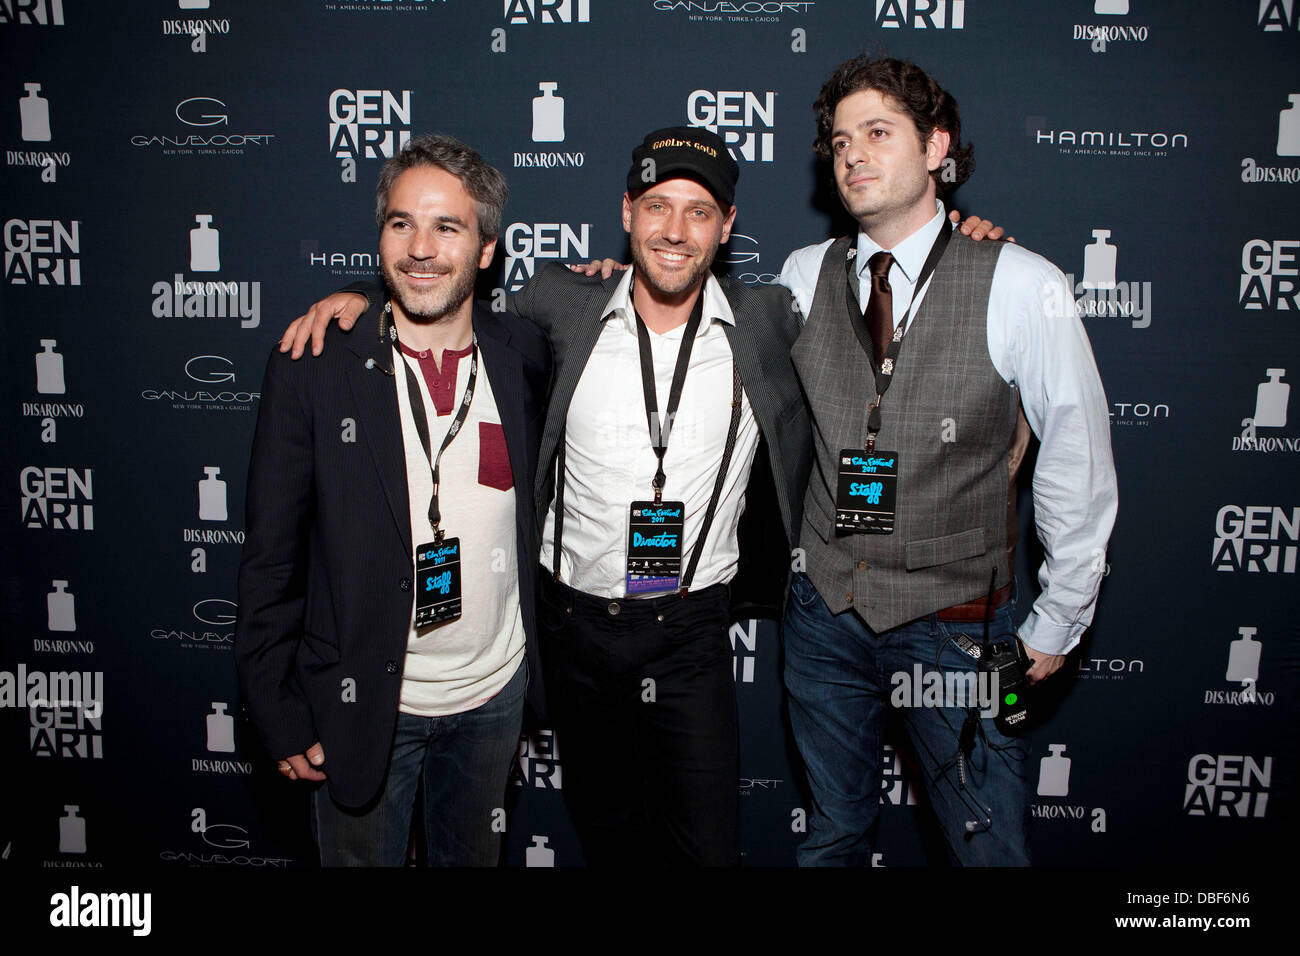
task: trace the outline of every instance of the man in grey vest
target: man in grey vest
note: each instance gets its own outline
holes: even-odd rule
[[[791,354],[812,411],[815,459],[799,534],[807,571],[795,574],[785,620],[786,674],[793,734],[808,771],[813,805],[800,865],[871,864],[881,789],[882,733],[889,706],[900,707],[951,857],[964,865],[1026,864],[1027,747],[994,726],[988,685],[975,681],[987,621],[989,643],[1014,636],[1014,478],[1028,435],[1017,423],[1025,420],[1042,443],[1032,484],[1038,533],[1047,557],[1038,577],[1043,589],[1018,636],[1032,662],[1027,677],[1034,684],[1054,673],[1091,621],[1117,504],[1107,407],[1098,373],[1067,281],[1053,264],[1015,245],[973,242],[949,228],[938,196],[964,183],[972,168],[971,147],[961,145],[958,106],[927,74],[909,63],[860,57],[839,66],[817,99],[817,153],[831,163],[839,196],[861,227],[858,235],[798,250],[785,263],[781,282],[793,290],[807,321]],[[930,672],[936,675],[925,695],[911,683]]]

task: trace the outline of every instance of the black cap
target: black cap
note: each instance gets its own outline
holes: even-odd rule
[[[721,137],[705,128],[680,126],[661,129],[647,135],[644,140],[632,153],[632,164],[627,177],[627,191],[633,193],[655,183],[678,177],[694,178],[707,188],[726,210],[733,205],[735,189],[739,174],[739,167],[729,154]]]

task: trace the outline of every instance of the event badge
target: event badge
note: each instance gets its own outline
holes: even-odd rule
[[[684,529],[684,503],[679,501],[639,501],[631,503],[628,540],[626,582],[628,595],[672,591],[678,588],[682,565]]]
[[[416,574],[417,588],[414,624],[417,630],[437,624],[458,619],[462,613],[461,560],[460,542],[458,536],[420,545],[416,551]]]
[[[843,533],[891,534],[894,528],[898,472],[898,456],[896,452],[852,448],[842,450],[840,456],[835,521],[836,530]]]

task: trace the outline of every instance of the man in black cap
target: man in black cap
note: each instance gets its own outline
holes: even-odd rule
[[[654,131],[634,150],[622,206],[634,267],[616,278],[586,277],[552,265],[513,297],[511,309],[538,322],[552,338],[555,380],[542,438],[536,489],[544,573],[538,621],[551,715],[563,748],[566,797],[589,864],[674,863],[729,866],[738,863],[738,729],[728,625],[733,620],[778,611],[810,461],[809,421],[788,353],[801,325],[788,292],[715,277],[709,269],[737,214],[732,201],[739,170],[718,136],[702,128],[682,127]]]
[[[551,263],[510,299],[509,309],[536,322],[549,334],[554,354],[553,388],[545,420],[534,494],[544,574],[538,624],[550,716],[563,750],[565,795],[589,865],[736,865],[738,861],[738,724],[728,624],[747,617],[779,617],[810,461],[809,420],[789,355],[801,322],[787,290],[715,277],[709,269],[737,214],[733,201],[739,170],[720,137],[704,128],[678,127],[654,131],[634,150],[621,207],[634,267],[612,278],[580,275]],[[362,303],[329,298],[296,325],[322,325],[334,314],[347,329]],[[286,350],[298,331],[291,326],[281,343]]]

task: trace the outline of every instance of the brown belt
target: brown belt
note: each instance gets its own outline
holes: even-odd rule
[[[989,614],[989,598],[979,598],[972,601],[950,607],[939,611],[936,616],[939,621],[964,623],[983,622]],[[991,605],[992,609],[997,609],[1008,600],[1012,592],[1012,584],[1009,584],[993,593]]]

